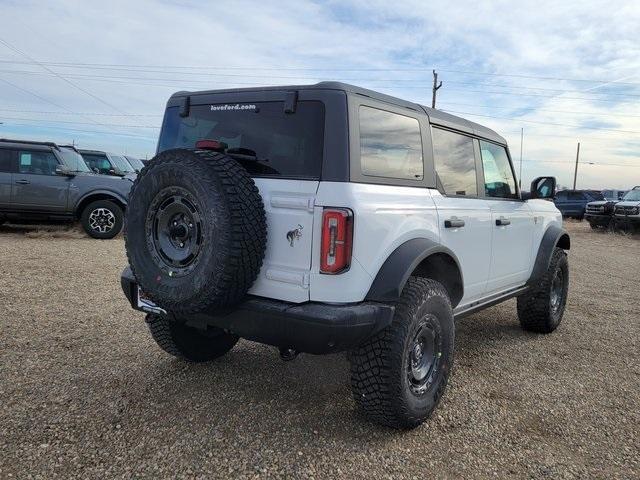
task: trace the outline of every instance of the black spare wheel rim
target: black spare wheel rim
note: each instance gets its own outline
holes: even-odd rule
[[[116,218],[114,213],[107,208],[100,207],[91,211],[88,217],[88,222],[91,229],[97,232],[102,233],[106,233],[111,231],[114,227],[116,222]]]
[[[149,251],[156,265],[170,277],[181,277],[187,275],[197,266],[203,243],[203,231],[204,225],[201,214],[202,210],[196,198],[185,188],[174,186],[163,188],[155,197],[147,212],[145,227]]]
[[[417,396],[422,396],[430,389],[437,377],[441,367],[442,349],[442,338],[438,320],[430,314],[421,320],[411,342],[408,344],[407,359],[407,376],[410,389],[413,394]]]

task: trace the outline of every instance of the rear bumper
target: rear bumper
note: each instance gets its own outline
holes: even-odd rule
[[[213,326],[227,330],[245,339],[280,347],[294,348],[299,351],[316,354],[333,353],[351,349],[390,324],[394,313],[394,307],[383,303],[373,302],[365,302],[353,304],[331,304],[312,302],[298,304],[252,296],[247,296],[246,300],[229,310],[194,314],[187,317],[178,317],[170,312],[160,311],[138,305],[138,287],[130,268],[126,268],[121,275],[121,285],[124,292],[133,308],[145,312],[166,315],[177,321],[183,321],[194,326]]]

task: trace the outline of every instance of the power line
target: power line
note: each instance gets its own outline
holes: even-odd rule
[[[118,124],[110,123],[93,123],[72,121],[60,120],[55,120],[54,123],[74,124],[81,125],[88,125],[107,126],[129,128],[142,128],[159,129],[159,126],[137,125]],[[5,119],[23,121],[46,122],[50,121],[46,119],[40,119],[17,117],[8,117],[4,116],[1,118]]]
[[[283,71],[306,71],[329,72],[333,71],[352,72],[387,72],[392,71],[415,72],[431,71],[434,67],[354,67],[306,67],[272,66],[268,67],[254,66],[222,66],[196,65],[198,66],[175,65],[131,64],[117,64],[74,62],[39,62],[46,65],[65,67],[117,68],[164,69],[210,70],[214,69],[218,70]],[[589,78],[576,78],[558,77],[502,73],[438,68],[436,69],[445,72],[481,76],[492,76],[522,78],[544,80],[597,83],[608,83],[620,85],[629,85],[640,86],[640,83],[604,80]],[[2,59],[0,63],[11,63],[16,64],[27,63],[6,59]]]
[[[169,75],[171,74],[212,77],[250,78],[269,79],[299,79],[318,80],[318,76],[262,75],[194,72],[169,72],[157,70],[115,69],[138,73],[157,73]],[[557,92],[562,93],[588,93],[592,95],[630,97],[638,98],[640,94],[605,92],[586,92],[582,90],[533,87],[488,83],[449,81],[450,84],[480,86],[486,86],[502,88]],[[66,78],[93,78],[153,80],[182,82],[187,81],[208,82],[208,80],[187,80],[183,78],[152,77],[105,75],[74,73],[67,73]],[[409,85],[413,83],[421,83],[425,80],[393,78],[374,78],[368,79],[360,77],[347,78],[338,76],[338,81],[360,81],[369,83],[376,82],[390,82],[407,83],[407,85],[396,85],[397,88],[428,88],[427,84]],[[43,72],[37,72],[21,70],[0,70],[4,73],[19,74],[46,74]]]
[[[640,118],[640,115],[626,114],[618,114],[595,112],[574,111],[566,110],[545,109],[534,107],[521,107],[519,108],[535,109],[536,112],[563,113],[571,114],[590,115],[601,117],[603,116],[620,117],[627,117]],[[500,109],[513,110],[518,109],[511,106],[488,105],[454,102],[449,102],[445,101],[444,103],[451,105],[462,106],[479,107],[487,109]]]
[[[515,120],[526,123],[531,123],[545,125],[550,125],[564,127],[568,128],[589,129],[604,131],[609,131],[613,132],[626,133],[640,134],[640,131],[635,131],[597,127],[586,126],[567,124],[526,120],[516,117],[500,117],[488,115],[448,110],[443,110],[447,112],[458,115],[468,115],[488,118],[508,120]]]
[[[226,82],[213,80],[183,79],[148,77],[115,76],[109,75],[67,74],[71,78],[84,79],[88,80],[131,85],[131,84],[167,88],[183,88],[187,85],[197,83],[205,85],[223,85],[230,88],[234,85],[261,86],[277,86],[282,84],[270,82],[254,82],[230,81]],[[558,98],[558,95],[550,95],[531,93],[508,92],[477,90],[461,88],[448,88],[444,93],[452,92],[477,93],[488,95],[500,95],[551,98]],[[583,97],[573,97],[563,96],[562,99],[580,100],[609,103],[622,104],[633,102],[630,100],[626,101],[614,100],[607,98]],[[387,89],[418,89],[423,90],[432,86],[424,85],[377,85],[372,87],[380,90]],[[46,72],[29,72],[23,71],[19,72],[4,70],[3,73],[11,73],[33,75],[46,75]],[[174,82],[178,85],[154,83],[148,83],[144,81]],[[364,84],[369,85],[377,80],[369,80],[359,79]],[[300,77],[272,77],[276,78],[302,78]],[[255,76],[255,78],[267,78],[265,77]],[[244,77],[242,74],[237,77]]]
[[[61,80],[96,100],[106,106],[120,113],[125,113],[117,107],[94,94],[83,88],[59,74],[44,64],[41,64],[26,53],[13,46],[1,38],[0,39],[0,43],[16,53],[30,60],[33,64],[37,65],[46,70]]]
[[[75,132],[95,134],[106,135],[110,135],[134,138],[149,140],[153,141],[157,141],[157,137],[148,137],[139,135],[109,131],[88,130],[71,128],[67,127],[58,127],[50,125],[43,126],[40,127],[43,129],[51,129],[68,131]],[[32,124],[27,124],[15,123],[5,123],[2,127],[28,127],[32,128],[35,126]]]
[[[579,165],[605,166],[619,167],[640,168],[640,165],[617,164],[611,163],[582,162],[578,162]],[[569,166],[575,166],[575,161],[567,162],[569,161],[549,160],[523,160],[523,162],[534,163],[546,163],[563,164]]]
[[[15,109],[0,108],[0,112],[26,113],[41,114],[68,115],[87,115],[98,116],[121,117],[161,117],[164,115],[158,114],[119,114],[96,112],[64,112],[42,111]]]

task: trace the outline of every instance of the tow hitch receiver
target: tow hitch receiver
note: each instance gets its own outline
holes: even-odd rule
[[[299,354],[300,353],[296,350],[292,348],[288,348],[280,347],[279,352],[281,360],[286,361],[291,361],[295,359]]]

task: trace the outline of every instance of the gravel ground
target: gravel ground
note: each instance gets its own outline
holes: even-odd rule
[[[570,299],[563,323],[554,334],[543,336],[522,332],[517,323],[514,300],[462,320],[457,325],[456,364],[448,390],[439,409],[424,426],[409,432],[398,432],[367,423],[356,410],[350,396],[345,355],[320,356],[302,355],[294,362],[281,362],[274,348],[242,341],[224,358],[207,365],[190,365],[164,354],[151,340],[141,314],[130,310],[120,290],[118,278],[125,261],[122,239],[95,242],[73,230],[38,231],[0,226],[0,305],[3,313],[0,326],[0,478],[138,477],[155,478],[303,477],[316,478],[458,477],[640,478],[640,306],[638,285],[640,238],[591,232],[586,224],[569,223],[572,234]]]

